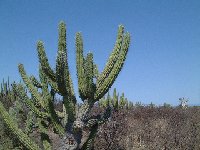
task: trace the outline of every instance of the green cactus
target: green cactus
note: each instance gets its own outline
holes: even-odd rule
[[[119,104],[118,100],[118,96],[116,90],[116,88],[114,88],[113,95],[113,101],[112,101],[114,109],[117,110],[119,105],[117,104]]]
[[[3,78],[3,82],[1,83],[0,96],[0,100],[3,101],[7,101],[3,104],[5,105],[6,103],[6,106],[4,107],[9,108],[9,104],[10,105],[17,100],[16,99],[16,98],[9,82],[9,76],[6,83]]]
[[[22,120],[23,119],[21,115],[22,109],[21,105],[18,102],[17,104],[16,98],[14,95],[14,93],[11,86],[9,82],[9,77],[5,83],[4,79],[3,82],[1,84],[0,97],[0,101],[4,106],[5,109],[8,110],[9,115],[10,115],[15,122],[18,122]],[[20,143],[15,137],[14,138],[12,134],[9,130],[8,127],[2,119],[2,115],[0,113],[0,142],[0,149],[13,149],[19,147]],[[17,107],[14,107],[15,106]]]
[[[119,105],[120,108],[125,108],[126,104],[126,100],[123,92],[122,95],[120,97],[119,103],[120,107]]]
[[[0,102],[0,112],[9,127],[27,149],[53,149],[49,136],[49,128],[53,128],[54,134],[60,134],[60,144],[58,149],[67,149],[71,150],[80,149],[84,150],[87,149],[92,149],[93,142],[99,125],[105,122],[110,116],[111,110],[108,104],[104,114],[89,117],[89,114],[95,102],[99,101],[108,91],[113,84],[123,66],[128,50],[130,42],[130,33],[124,33],[124,27],[120,24],[118,32],[116,43],[105,67],[101,73],[99,73],[96,65],[93,59],[93,54],[89,52],[84,58],[83,51],[83,42],[81,33],[76,33],[76,63],[78,83],[78,89],[80,97],[83,101],[82,105],[78,106],[74,91],[71,77],[69,72],[66,42],[66,26],[64,22],[59,23],[59,31],[58,48],[56,62],[56,68],[55,70],[50,67],[44,48],[42,40],[37,43],[37,47],[39,62],[39,80],[32,76],[28,77],[22,64],[19,64],[19,71],[26,86],[26,88],[21,84],[15,84],[14,89],[17,95],[21,100],[24,103],[28,106],[33,113],[36,119],[38,131],[40,132],[42,144],[42,147],[36,144],[28,135],[33,127],[31,118],[27,118],[26,129],[24,132],[20,129],[17,126],[5,109]],[[53,104],[55,95],[57,93],[62,97],[63,103],[63,111],[61,112],[56,111]],[[31,97],[27,96],[26,89],[27,88],[31,95]]]
[[[107,93],[107,97],[104,96],[104,97],[99,100],[99,107],[102,108],[107,108],[105,107],[109,106],[115,110],[116,112],[119,108],[124,109],[132,109],[133,107],[133,102],[127,100],[129,99],[125,98],[124,94],[123,92],[121,96],[120,97],[120,101],[119,98],[119,93],[117,94],[116,88],[114,88],[113,93],[113,97],[110,96],[109,92]]]

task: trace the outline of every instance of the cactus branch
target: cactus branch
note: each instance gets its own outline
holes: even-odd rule
[[[41,65],[43,70],[44,70],[45,74],[47,74],[50,79],[55,82],[56,81],[56,77],[54,72],[51,68],[49,64],[48,59],[45,52],[43,43],[42,41],[38,41],[37,46],[38,55],[39,61]]]
[[[40,150],[40,149],[35,142],[30,139],[22,130],[18,128],[16,124],[12,119],[3,106],[3,105],[0,101],[0,112],[3,118],[7,125],[8,125],[9,129],[11,129],[13,133],[17,136],[20,141],[21,142],[25,145],[27,149],[32,150]]]
[[[121,48],[123,40],[124,28],[121,24],[118,29],[118,33],[116,42],[113,50],[109,58],[103,71],[99,76],[97,84],[97,86],[100,86],[108,76],[111,72],[118,58]]]
[[[124,39],[122,44],[122,48],[119,55],[118,59],[115,64],[111,72],[108,76],[104,81],[102,85],[101,86],[97,86],[97,90],[95,94],[94,98],[96,101],[102,97],[104,95],[105,95],[114,82],[122,68],[127,54],[130,42],[130,35],[131,34],[127,33],[124,35]]]

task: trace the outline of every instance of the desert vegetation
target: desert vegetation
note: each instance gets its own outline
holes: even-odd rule
[[[128,52],[130,41],[130,33],[124,33],[124,28],[121,24],[118,29],[117,39],[113,50],[101,74],[93,59],[93,54],[89,52],[85,57],[83,53],[83,41],[81,33],[77,33],[75,38],[76,48],[76,64],[79,96],[83,102],[78,102],[75,94],[67,60],[66,26],[63,21],[59,25],[59,32],[58,47],[56,63],[56,69],[52,69],[49,64],[44,48],[43,42],[39,40],[37,47],[39,62],[39,80],[33,76],[28,76],[24,68],[23,64],[19,64],[19,72],[24,83],[9,83],[9,79],[6,81],[2,81],[0,96],[0,149],[23,149],[38,150],[40,149],[49,150],[53,149],[64,150],[89,150],[93,149],[98,150],[141,150],[145,149],[178,150],[200,150],[200,107],[186,107],[184,98],[180,99],[182,107],[173,107],[166,103],[161,106],[157,106],[152,103],[148,105],[143,105],[139,102],[134,103],[125,97],[125,93],[119,95],[116,89],[110,92],[110,89],[116,79],[122,68]],[[59,100],[56,94],[59,94]]]
[[[101,127],[98,133],[96,138],[95,149],[118,149],[135,150],[152,149],[150,150],[158,149],[169,150],[174,149],[181,150],[185,149],[192,150],[198,150],[200,147],[200,111],[200,107],[190,107],[186,109],[183,109],[179,107],[162,107],[164,106],[156,107],[143,106],[141,107],[135,107],[130,110],[122,109],[118,111],[113,112],[112,117],[112,121],[108,122]]]
[[[159,149],[168,150],[175,149],[180,150],[185,149],[192,150],[196,150],[200,149],[200,107],[196,106],[184,108],[177,106],[178,107],[173,107],[166,103],[162,106],[150,105],[142,105],[138,103],[130,108],[125,107],[116,109],[111,105],[112,113],[110,119],[99,127],[97,134],[94,141],[94,145],[93,149],[98,150],[110,150],[114,149],[123,150],[130,150],[134,149],[139,150],[152,149]],[[26,149],[23,145],[13,134],[9,129],[1,117],[0,120],[0,128],[1,126],[0,135],[0,149]],[[15,104],[15,98],[11,96],[12,94],[12,86],[6,86],[7,83],[4,83],[5,87],[11,91],[7,92],[2,87],[1,96],[1,101],[4,105],[7,110],[9,110],[9,107],[13,108]],[[25,124],[25,120],[27,120],[29,109],[24,106],[23,110],[27,113],[19,112],[15,114],[18,119],[18,124],[21,124],[20,128],[24,128]],[[105,108],[96,103],[90,113],[90,116],[98,114],[103,112]],[[36,140],[39,135],[38,131],[36,130],[31,133],[31,137],[36,141],[36,143],[40,144],[40,140]],[[54,104],[56,110],[61,111],[62,109],[62,102],[58,100]],[[53,142],[55,147],[60,143],[56,142],[58,137],[52,137]],[[113,97],[111,95],[109,100],[113,101]],[[6,94],[11,93],[8,95]]]

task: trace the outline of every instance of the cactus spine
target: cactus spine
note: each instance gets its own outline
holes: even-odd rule
[[[72,81],[69,71],[68,63],[66,37],[66,26],[64,22],[59,23],[59,31],[58,48],[56,62],[56,68],[55,70],[50,67],[44,48],[42,40],[37,43],[37,47],[39,62],[39,74],[40,80],[37,80],[35,77],[27,75],[22,64],[19,64],[19,71],[26,86],[31,95],[31,99],[27,94],[24,87],[20,84],[14,86],[15,91],[20,98],[30,109],[35,114],[42,142],[44,147],[40,147],[31,140],[26,133],[29,133],[33,123],[27,121],[27,127],[25,132],[22,132],[15,124],[12,120],[10,115],[6,111],[0,102],[0,111],[10,128],[24,145],[29,149],[53,149],[52,144],[49,138],[48,131],[47,129],[52,127],[54,129],[54,133],[60,135],[60,145],[58,149],[83,149],[92,149],[92,144],[99,125],[105,122],[110,117],[110,105],[106,108],[105,112],[101,115],[89,117],[89,113],[95,102],[99,101],[108,91],[113,84],[123,66],[128,50],[130,42],[130,33],[124,33],[124,27],[120,24],[118,32],[116,43],[113,50],[103,71],[99,73],[96,65],[93,59],[93,54],[89,52],[84,58],[83,51],[83,42],[81,33],[76,33],[76,63],[79,95],[83,102],[83,104],[79,106],[77,105],[77,101],[74,93]],[[56,111],[53,104],[55,92],[62,96],[63,104],[63,111],[61,112]],[[28,119],[31,121],[30,116]]]

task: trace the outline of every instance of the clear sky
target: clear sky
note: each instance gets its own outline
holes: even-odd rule
[[[132,37],[128,56],[124,66],[114,85],[120,93],[124,92],[126,97],[134,102],[139,101],[146,104],[152,102],[156,104],[162,104],[165,102],[175,105],[179,103],[177,98],[184,97],[189,98],[189,104],[200,104],[200,0],[115,0],[42,0],[0,0],[0,67],[1,71],[0,75],[0,79],[6,78],[10,75],[10,80],[14,80],[19,81],[21,77],[18,72],[17,63],[23,63],[28,74],[38,75],[38,62],[36,48],[36,41],[43,40],[45,44],[46,52],[49,58],[50,64],[55,68],[55,64],[58,36],[58,23],[62,20],[66,22],[67,26],[67,32],[68,54],[70,71],[73,77],[73,82],[77,93],[77,85],[75,59],[75,33],[81,31],[83,35],[85,53],[91,50],[94,54],[94,58],[101,72],[111,51],[115,42],[118,25],[123,23],[125,30],[130,32]]]

